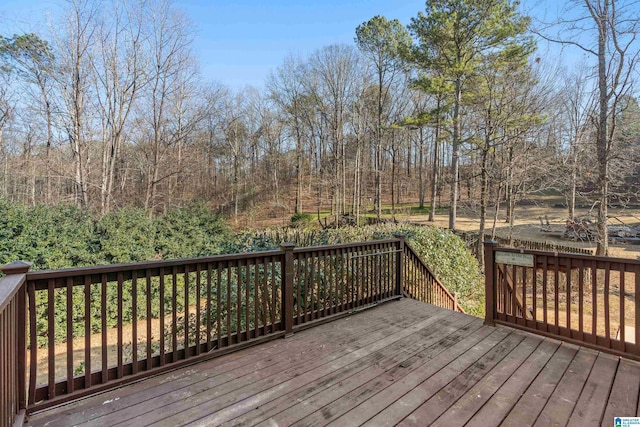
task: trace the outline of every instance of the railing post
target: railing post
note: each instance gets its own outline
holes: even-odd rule
[[[399,245],[397,255],[397,259],[396,266],[397,264],[396,275],[396,287],[395,291],[397,296],[403,296],[404,282],[403,284],[404,276],[404,253],[406,241],[406,235],[403,233],[394,233],[395,238],[399,239]]]
[[[457,292],[454,291],[452,294],[453,296],[453,311],[457,311],[458,304],[457,301]]]
[[[494,269],[495,265],[494,258],[494,250],[498,245],[497,241],[489,240],[484,242],[485,277],[485,319],[484,324],[486,325],[495,326],[495,309],[496,305],[495,292],[495,273]]]
[[[286,242],[280,245],[280,247],[284,252],[282,285],[282,320],[285,331],[285,337],[291,336],[293,333],[293,292],[294,270],[294,264],[293,249],[295,248],[295,244]]]
[[[26,280],[25,283],[16,295],[17,319],[16,325],[17,327],[17,346],[16,350],[18,390],[18,405],[20,411],[26,408],[27,395],[26,397],[26,359],[27,347],[26,343],[27,325]],[[33,264],[22,261],[15,261],[0,268],[3,274],[7,276],[17,274],[26,274]]]

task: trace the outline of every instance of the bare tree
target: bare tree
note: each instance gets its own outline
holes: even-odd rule
[[[100,188],[100,213],[105,214],[110,210],[117,162],[127,123],[139,90],[144,84],[144,78],[142,74],[142,47],[144,10],[141,3],[128,4],[121,0],[113,0],[108,15],[104,14],[97,31],[96,53],[91,59],[96,78],[96,97],[102,124],[102,166]]]
[[[159,184],[178,173],[180,164],[168,163],[166,169],[162,167],[172,149],[183,142],[185,124],[182,120],[184,103],[185,87],[191,77],[194,64],[192,60],[190,49],[192,38],[189,21],[181,12],[174,9],[169,0],[160,0],[148,5],[147,13],[150,26],[146,44],[148,58],[145,63],[149,79],[144,91],[144,99],[139,105],[148,134],[141,134],[147,166],[146,175],[145,208],[152,215],[156,205]]]
[[[267,82],[267,86],[270,96],[283,113],[289,126],[290,132],[295,141],[296,165],[296,179],[295,202],[294,212],[297,214],[302,213],[303,205],[302,207],[303,164],[305,143],[304,140],[304,125],[302,116],[303,112],[304,92],[304,67],[299,59],[291,56],[285,59],[284,63],[276,69],[275,73],[270,75]]]
[[[89,112],[93,95],[91,91],[93,75],[91,71],[90,52],[96,33],[96,18],[98,11],[98,5],[88,0],[71,0],[66,16],[67,20],[59,36],[55,40],[57,55],[56,89],[61,100],[62,112],[61,122],[71,148],[74,166],[75,200],[82,207],[89,208],[89,172],[91,164],[90,150],[89,145],[93,137],[91,127]]]
[[[639,54],[637,37],[640,23],[640,18],[637,13],[639,2],[635,0],[573,0],[568,3],[564,16],[576,16],[568,11],[568,8],[582,12],[576,19],[560,18],[552,23],[544,24],[538,32],[542,37],[550,41],[577,48],[591,56],[595,62],[594,67],[597,72],[597,86],[598,96],[597,119],[593,122],[596,129],[596,149],[598,164],[598,183],[597,254],[604,255],[608,254],[608,207],[610,199],[610,160],[612,143],[616,125],[618,105],[623,98],[630,93],[632,85],[632,76],[638,61]],[[592,41],[587,40],[584,35],[592,35]],[[564,34],[552,33],[558,29]]]

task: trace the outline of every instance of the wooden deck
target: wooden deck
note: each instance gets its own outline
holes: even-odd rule
[[[145,380],[134,384],[31,416],[28,424],[36,426],[92,425],[97,426],[193,425],[332,426],[431,425],[455,426],[530,425],[612,425],[614,416],[637,416],[640,381],[640,363],[635,362],[508,328],[483,326],[481,319],[407,299],[402,299],[297,333],[290,338],[277,340]]]

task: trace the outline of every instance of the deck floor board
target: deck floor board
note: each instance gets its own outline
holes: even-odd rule
[[[295,333],[291,338],[275,340],[207,361],[178,369],[126,386],[32,415],[26,424],[35,426],[98,425],[167,425],[355,426],[364,425],[555,425],[610,425],[609,418],[637,415],[640,385],[640,363],[505,327],[484,326],[481,319],[445,310],[409,299],[395,301]]]

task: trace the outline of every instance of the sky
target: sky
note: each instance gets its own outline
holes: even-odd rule
[[[175,0],[174,4],[185,12],[195,25],[194,51],[199,61],[201,73],[206,80],[214,81],[239,89],[248,85],[262,87],[269,72],[279,66],[289,54],[308,54],[324,46],[335,43],[353,43],[357,26],[376,15],[382,15],[390,19],[397,18],[404,26],[420,11],[424,10],[425,0],[210,0]],[[15,33],[38,32],[38,28],[45,28],[64,4],[64,0],[1,0],[0,5],[0,34],[9,35]],[[534,11],[539,17],[557,12],[560,2],[555,0],[523,0],[523,10]]]

